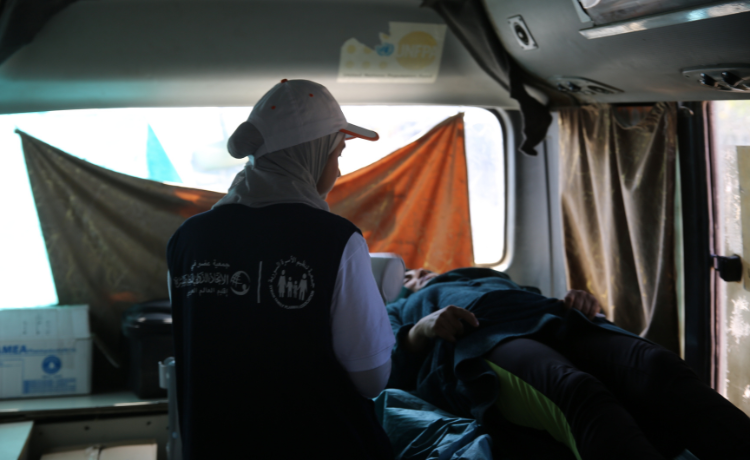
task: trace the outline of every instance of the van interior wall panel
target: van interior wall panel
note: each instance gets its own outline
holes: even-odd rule
[[[552,112],[553,119],[544,142],[547,171],[548,211],[550,224],[549,235],[550,244],[551,290],[551,297],[564,298],[567,292],[564,246],[560,199],[559,148],[559,116],[558,112]]]
[[[713,275],[711,267],[710,232],[710,212],[707,179],[707,161],[704,132],[705,123],[704,112],[704,104],[699,101],[682,104],[690,111],[682,110],[678,119],[678,140],[681,187],[684,260],[684,310],[685,314],[684,359],[703,381],[714,386],[711,376],[713,347],[711,301],[711,279]]]
[[[0,64],[23,46],[32,41],[35,34],[42,28],[46,21],[75,0],[6,0],[0,2]]]
[[[327,87],[341,104],[451,104],[508,107],[518,107],[500,85],[484,73],[454,36],[448,30],[437,82],[430,84],[388,83],[337,83],[341,46],[352,37],[371,47],[380,43],[379,33],[388,34],[389,22],[445,23],[433,10],[419,7],[420,1],[386,2],[364,1],[332,2],[210,0],[105,0],[99,1],[79,0],[53,17],[37,35],[32,43],[22,48],[0,66],[0,113],[10,113],[85,108],[181,106],[235,106],[252,105],[274,84],[283,78],[315,80]]]
[[[546,297],[564,296],[565,272],[555,260],[564,261],[561,236],[555,237],[549,226],[561,227],[559,223],[559,211],[555,214],[550,212],[550,206],[559,208],[559,194],[556,187],[553,191],[546,179],[551,174],[557,175],[557,171],[548,170],[547,158],[551,152],[546,150],[551,143],[555,144],[554,150],[556,151],[556,119],[545,141],[537,146],[537,156],[531,156],[519,151],[518,142],[521,137],[521,115],[519,111],[507,111],[508,120],[504,123],[508,141],[507,154],[508,160],[506,169],[507,183],[508,216],[506,220],[508,240],[505,260],[497,269],[505,271],[517,284],[538,287]],[[558,222],[550,221],[556,214]],[[551,197],[555,203],[549,202]]]
[[[486,15],[486,9],[482,0],[464,0],[458,8],[455,1],[432,0],[424,3],[440,13],[454,33],[475,58],[482,68],[509,92],[511,97],[518,101],[523,118],[523,140],[520,147],[522,151],[532,156],[536,154],[535,148],[544,138],[552,119],[546,104],[549,98],[545,95],[542,102],[528,93],[524,81],[529,81],[529,76],[524,74],[515,61],[509,58],[507,52],[495,33],[492,23]],[[550,94],[558,95],[554,91]]]
[[[750,12],[594,39],[586,39],[579,31],[594,24],[581,22],[570,0],[485,0],[502,42],[507,50],[525,70],[544,80],[556,76],[582,77],[620,89],[622,93],[592,97],[597,102],[619,103],[630,102],[701,100],[750,99],[750,92],[725,92],[703,87],[694,80],[685,78],[680,71],[687,68],[723,64],[750,64],[747,44],[750,39]],[[539,48],[528,50],[522,50],[507,20],[518,15],[522,16]]]

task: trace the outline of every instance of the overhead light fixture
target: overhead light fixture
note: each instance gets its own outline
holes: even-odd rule
[[[616,35],[650,29],[742,13],[750,11],[750,0],[738,0],[718,3],[707,0],[578,0],[585,13],[594,23],[596,27],[580,30],[581,34],[590,39]]]

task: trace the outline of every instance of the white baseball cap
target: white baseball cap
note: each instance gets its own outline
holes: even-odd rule
[[[348,123],[338,103],[324,86],[308,80],[291,80],[283,79],[264,95],[253,108],[247,120],[238,127],[228,141],[227,147],[230,154],[236,158],[243,158],[252,155],[256,159],[268,153],[280,150],[338,132],[345,133],[346,139],[359,138],[374,141],[380,139],[376,132]]]

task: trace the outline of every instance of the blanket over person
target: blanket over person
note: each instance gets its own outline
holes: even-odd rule
[[[569,334],[583,334],[592,328],[603,328],[619,334],[634,335],[601,318],[587,319],[579,310],[568,310],[561,300],[543,296],[536,288],[518,286],[507,274],[484,268],[463,268],[448,272],[433,279],[417,293],[402,291],[403,297],[386,306],[393,331],[397,339],[392,355],[392,370],[388,387],[412,392],[424,400],[455,415],[474,418],[482,424],[486,410],[496,401],[500,390],[498,377],[483,357],[500,343],[514,337],[551,336],[563,340]],[[427,355],[420,356],[407,352],[403,347],[410,328],[422,318],[448,305],[455,305],[473,312],[480,325],[476,328],[467,327],[468,332],[455,343],[433,338],[433,345]]]

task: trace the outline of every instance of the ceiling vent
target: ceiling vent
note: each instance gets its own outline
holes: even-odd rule
[[[684,77],[691,79],[704,86],[716,90],[730,92],[750,92],[750,65],[746,64],[742,65],[724,65],[712,66],[684,69],[682,73]]]
[[[572,94],[579,97],[584,96],[589,96],[608,95],[622,93],[623,91],[608,85],[584,78],[580,77],[554,76],[547,80],[559,91],[566,93]]]

